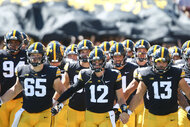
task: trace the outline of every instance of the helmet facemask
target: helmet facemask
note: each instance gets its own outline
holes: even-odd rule
[[[90,65],[91,69],[95,71],[96,72],[101,72],[103,69],[105,65],[105,60],[97,58],[98,59],[94,59],[90,60]]]

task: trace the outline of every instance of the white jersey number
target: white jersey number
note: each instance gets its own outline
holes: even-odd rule
[[[107,103],[108,101],[108,99],[105,99],[105,97],[108,93],[108,87],[105,85],[98,85],[97,87],[97,91],[103,91],[102,95],[97,99],[96,100],[95,95],[96,91],[95,93],[96,89],[95,91],[95,85],[91,85],[89,89],[90,89],[91,97],[90,101],[94,103]]]
[[[14,69],[14,62],[12,61],[4,61],[3,64],[3,70],[6,72],[3,72],[3,76],[7,78],[10,78],[14,76],[15,70],[16,70],[18,66],[23,65],[26,63],[23,61],[19,61],[19,62]]]
[[[162,81],[160,82],[160,86],[159,86],[157,81],[155,81],[154,83],[153,81],[152,87],[153,85],[154,93],[154,99],[170,99],[172,96],[171,81]],[[166,93],[159,93],[159,87],[166,88],[164,89]]]
[[[28,96],[32,96],[36,95],[38,97],[44,97],[46,94],[46,86],[44,85],[42,85],[42,83],[46,83],[46,79],[36,79],[36,80],[32,78],[26,78],[24,81],[24,87],[25,95]]]

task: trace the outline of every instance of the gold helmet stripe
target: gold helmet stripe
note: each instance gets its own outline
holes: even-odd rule
[[[14,30],[13,32],[13,36],[14,38],[16,34],[16,30]]]
[[[188,41],[187,46],[188,49],[190,45],[190,41]]]
[[[57,42],[53,41],[53,52],[54,50],[53,57],[54,55],[53,59],[56,60],[56,43]]]
[[[95,56],[96,58],[98,53],[97,52],[98,50],[96,46],[95,48]]]
[[[86,47],[86,41],[88,40],[84,40],[84,47]]]
[[[158,46],[156,44],[153,51],[153,54],[156,50]]]
[[[161,58],[164,58],[164,48],[162,46],[161,51]]]
[[[118,50],[119,44],[118,42],[116,45],[116,52],[118,52],[119,48]]]
[[[104,43],[104,51],[107,51],[106,46],[107,43]]]
[[[74,45],[75,47],[74,43],[71,48],[71,52],[75,51],[74,50]]]
[[[38,42],[37,41],[34,47],[34,50],[38,50],[37,49]]]
[[[125,48],[129,48],[129,40],[127,40],[127,47]]]
[[[141,41],[141,46],[145,45],[144,44],[144,40]]]

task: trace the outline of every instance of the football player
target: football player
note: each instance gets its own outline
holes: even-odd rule
[[[102,49],[98,47],[94,47],[96,48],[89,54],[90,69],[84,69],[79,72],[79,78],[75,84],[64,93],[61,96],[58,100],[59,103],[66,100],[68,98],[74,94],[74,93],[82,88],[85,88],[85,103],[86,101],[85,126],[88,127],[110,127],[115,125],[114,114],[113,110],[112,109],[114,102],[115,94],[117,95],[118,103],[120,104],[122,112],[120,115],[120,118],[123,123],[127,122],[126,121],[125,116],[126,118],[126,110],[127,106],[124,101],[124,98],[121,86],[121,74],[118,70],[110,69],[104,69],[105,64],[106,60],[106,56],[104,54]],[[53,109],[52,107],[52,113],[55,114],[57,113],[56,108],[56,102]]]
[[[27,56],[29,64],[30,65],[25,65],[17,67],[16,74],[17,78],[15,83],[6,93],[1,96],[0,100],[0,104],[6,103],[7,101],[11,100],[21,92],[23,91],[24,96],[23,97],[23,104],[21,109],[16,113],[14,121],[12,126],[24,127],[33,126],[51,126],[51,115],[50,108],[52,105],[52,98],[54,94],[55,90],[56,91],[61,95],[65,88],[62,84],[60,79],[61,75],[60,69],[56,67],[50,66],[46,64],[44,64],[46,59],[45,48],[43,44],[39,42],[38,42],[31,44],[27,51]]]
[[[61,78],[62,76],[61,80],[63,81],[64,73],[64,64],[63,59],[64,51],[63,47],[60,42],[56,41],[50,41],[48,45],[47,46],[46,55],[47,53],[47,58],[51,66],[55,66],[59,68],[61,71]],[[59,114],[54,117],[53,116],[53,121],[52,123],[54,127],[62,127],[67,125],[67,108],[68,106],[66,102],[63,108],[60,112]],[[53,98],[55,100],[57,100],[60,95],[56,92]]]
[[[71,62],[66,64],[64,68],[65,72],[64,75],[64,79],[63,84],[68,88],[74,84],[75,83],[76,83],[78,76],[80,70],[85,68],[89,68],[90,66],[89,62],[88,61],[88,57],[91,50],[92,52],[93,47],[93,43],[89,40],[85,39],[85,40],[80,41],[77,46],[77,50],[78,58],[79,61],[75,62]],[[69,100],[68,112],[68,116],[67,127],[77,127],[82,126],[84,125],[85,117],[85,111],[86,107],[85,102],[85,96],[84,89],[82,88],[76,92]]]
[[[176,68],[171,66],[171,59],[169,55],[169,52],[167,48],[162,47],[156,51],[153,57],[153,66],[151,67],[144,68],[144,70],[140,71],[140,73],[138,76],[140,82],[138,86],[136,94],[133,98],[129,106],[129,107],[128,111],[133,112],[142,99],[147,90],[149,94],[149,103],[150,105],[148,111],[148,122],[147,127],[171,127],[178,127],[178,114],[177,112],[178,108],[177,97],[178,93],[178,89],[182,89],[190,100],[190,88],[184,79],[185,73],[182,69]]]
[[[131,81],[132,81],[133,77],[133,73],[136,68],[138,68],[138,66],[132,63],[128,62],[126,63],[127,56],[126,55],[126,49],[122,43],[117,43],[113,45],[110,50],[111,58],[113,66],[111,67],[120,71],[122,76],[122,85],[123,93],[125,92],[126,88]],[[130,118],[130,122],[125,126],[130,127],[135,127],[135,114],[134,112],[133,117]],[[129,99],[128,98],[126,103],[129,104],[130,101],[132,97],[132,94]],[[113,108],[116,110],[115,108],[117,107]],[[123,126],[122,124],[121,126]],[[117,112],[116,113],[117,115]]]
[[[0,88],[1,86],[0,96],[2,96],[7,90],[13,86],[16,80],[15,72],[16,68],[20,65],[23,65],[27,63],[27,59],[26,52],[27,51],[21,50],[23,43],[23,38],[22,33],[17,30],[12,30],[12,31],[7,33],[4,38],[6,48],[4,50],[0,50]],[[22,95],[20,92],[20,94],[10,101],[5,103],[0,109],[0,115],[1,113],[0,120],[0,126],[3,127],[8,127],[12,124],[14,117],[15,113],[21,108],[22,102]]]

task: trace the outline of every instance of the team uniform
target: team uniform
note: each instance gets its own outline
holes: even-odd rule
[[[137,68],[139,67],[135,64],[129,62],[125,64],[123,68],[119,70],[121,72],[122,78],[122,86],[123,92],[125,92],[128,85],[132,80],[133,78],[133,73],[136,68]],[[125,126],[130,127],[135,127],[135,114],[133,113],[130,117],[129,121]],[[128,99],[126,102],[128,104],[129,104],[132,98],[135,93],[135,91]],[[124,126],[120,121],[120,123],[117,123],[117,126]],[[106,68],[110,67],[108,68],[112,68],[114,67],[110,65],[112,64],[106,66],[108,67]]]
[[[121,73],[117,70],[111,69],[105,69],[104,75],[101,77],[97,77],[93,71],[89,69],[84,69],[79,72],[79,79],[77,83],[71,88],[62,95],[58,100],[58,102],[62,102],[63,101],[68,97],[72,95],[72,94],[80,89],[85,88],[85,95],[86,111],[87,109],[85,116],[85,125],[91,127],[98,127],[96,126],[103,127],[108,127],[112,126],[112,124],[110,120],[109,113],[111,114],[112,113],[111,117],[113,117],[113,124],[115,124],[114,116],[114,112],[112,111],[116,92],[116,90],[121,89]]]
[[[61,73],[59,69],[57,67],[49,66],[45,64],[42,70],[38,72],[36,72],[31,69],[31,65],[26,65],[18,68],[17,72],[16,73],[23,88],[23,95],[24,93],[23,100],[23,105],[21,109],[20,108],[21,116],[18,125],[18,127],[29,126],[50,126],[51,124],[51,118],[50,107],[52,107],[52,98],[55,92],[54,87],[53,89],[54,80],[61,77]],[[16,117],[15,120],[17,119]]]
[[[83,126],[85,119],[85,112],[86,108],[85,101],[85,95],[84,90],[83,88],[79,90],[69,99],[68,110],[68,121],[67,126],[70,127],[74,127]],[[64,69],[68,74],[70,80],[70,84],[71,86],[75,83],[76,83],[78,76],[79,72],[81,69],[85,69],[85,67],[82,67],[80,64],[80,62],[70,62],[65,65]]]
[[[177,93],[179,81],[185,76],[185,72],[178,68],[172,67],[166,72],[162,74],[155,73],[152,69],[152,67],[147,67],[140,71],[140,73],[138,76],[139,80],[143,81],[147,88],[148,94],[149,95],[148,122],[147,127],[159,127],[164,126],[173,127],[177,127],[178,125],[178,116],[177,112],[178,108],[177,98],[178,92]]]
[[[14,85],[16,81],[15,70],[17,67],[23,65],[27,63],[27,60],[26,51],[22,50],[17,54],[16,55],[12,55],[8,52],[5,50],[0,50],[0,86],[1,86],[0,91],[0,96],[1,96]],[[3,104],[1,108],[0,109],[0,115],[1,113],[0,120],[0,126],[5,127],[11,126],[12,123],[14,118],[15,113],[21,108],[22,102],[22,93],[21,93],[12,100]]]

